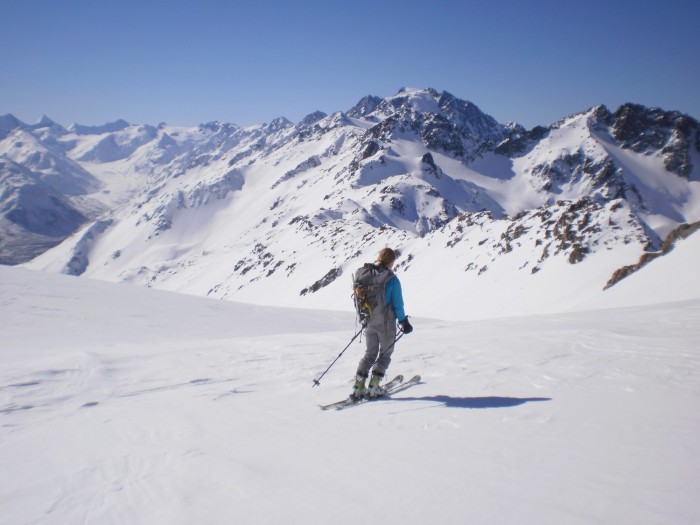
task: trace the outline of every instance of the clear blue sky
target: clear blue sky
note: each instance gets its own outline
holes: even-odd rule
[[[551,0],[453,0],[318,0],[280,1],[190,0],[0,0],[0,114],[10,113],[31,124],[45,114],[60,123],[100,124],[122,118],[134,123],[192,125],[218,119],[246,126],[284,116],[295,122],[315,110],[330,112],[349,109],[364,95],[390,96],[404,86],[441,89],[473,102],[501,122],[516,121],[530,128],[603,103],[613,110],[628,101],[682,111],[700,119],[700,0]]]

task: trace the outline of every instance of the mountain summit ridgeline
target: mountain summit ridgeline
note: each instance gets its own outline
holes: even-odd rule
[[[244,128],[216,121],[195,127],[133,125],[121,120],[98,127],[75,125],[65,128],[45,117],[36,125],[26,125],[10,115],[0,117],[0,261],[4,264],[27,263],[30,267],[247,302],[347,309],[347,273],[387,245],[401,249],[397,270],[422,300],[411,313],[448,310],[456,317],[455,304],[507,313],[546,310],[548,302],[574,302],[584,289],[602,290],[619,271],[651,253],[660,253],[666,239],[700,221],[700,136],[697,120],[677,112],[626,104],[614,111],[600,105],[546,126],[528,130],[516,123],[501,124],[472,104],[443,91],[404,88],[391,97],[365,96],[352,108],[329,115],[316,111],[295,124],[282,117],[268,123]]]

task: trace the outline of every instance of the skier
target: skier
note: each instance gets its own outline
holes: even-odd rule
[[[413,329],[404,311],[404,306],[400,281],[392,271],[396,258],[396,252],[390,248],[384,248],[379,252],[375,265],[368,265],[374,274],[377,282],[383,283],[385,288],[384,301],[380,301],[380,307],[374,308],[365,329],[366,351],[358,366],[355,383],[351,397],[358,399],[365,396],[376,397],[384,393],[380,383],[389,366],[394,348],[397,319],[404,334],[410,334]],[[372,374],[368,389],[365,384],[371,369]]]

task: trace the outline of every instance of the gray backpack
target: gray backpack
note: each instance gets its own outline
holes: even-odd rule
[[[366,263],[353,274],[353,292],[352,296],[360,323],[363,327],[367,327],[371,319],[375,316],[384,311],[386,304],[386,284],[394,275],[391,270],[370,263]]]

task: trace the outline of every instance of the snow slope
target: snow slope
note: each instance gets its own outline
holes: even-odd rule
[[[700,384],[700,299],[639,307],[465,322],[414,319],[415,332],[401,340],[390,373],[422,374],[423,383],[395,397],[341,412],[322,412],[317,405],[345,397],[363,345],[355,343],[316,389],[311,382],[328,365],[355,332],[350,314],[251,306],[0,266],[0,523],[210,523],[382,523],[657,524],[694,524],[700,522],[700,457],[698,451]]]
[[[366,97],[346,112],[313,113],[295,124],[282,117],[269,123],[244,128],[217,121],[195,127],[133,125],[120,121],[97,127],[73,126],[66,129],[46,119],[34,126],[25,125],[10,115],[0,118],[0,155],[28,173],[13,184],[28,194],[36,180],[71,190],[62,206],[39,206],[0,190],[0,261],[32,268],[252,304],[337,310],[350,308],[348,293],[351,273],[386,246],[400,248],[399,273],[406,285],[409,314],[458,320],[559,312],[597,299],[613,275],[638,261],[643,254],[658,251],[677,228],[700,223],[700,123],[677,112],[626,104],[613,113],[601,105],[529,131],[516,124],[501,125],[472,103],[433,89],[404,88],[392,97]],[[74,211],[79,214],[60,223],[54,218]]]
[[[632,274],[600,294],[594,294],[578,304],[576,309],[588,309],[622,307],[653,304],[700,298],[700,279],[697,279],[698,265],[700,258],[700,235],[694,234],[685,239],[677,241],[672,250],[664,256],[653,260],[640,271]]]

